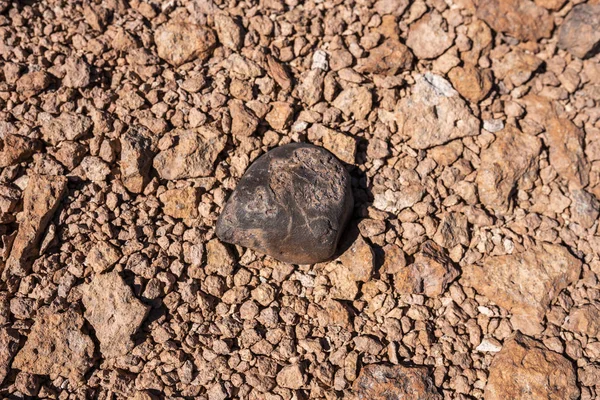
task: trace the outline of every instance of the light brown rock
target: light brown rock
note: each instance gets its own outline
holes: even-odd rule
[[[418,77],[411,95],[400,100],[396,108],[395,114],[398,130],[403,136],[410,138],[407,144],[416,149],[424,149],[443,144],[455,139],[467,136],[473,136],[479,134],[479,120],[473,116],[466,103],[452,87],[450,83],[438,75],[428,73]]]
[[[252,111],[245,107],[242,101],[236,99],[229,102],[229,109],[232,120],[231,127],[231,133],[236,137],[250,137],[255,131],[259,124],[260,120],[256,117]]]
[[[58,375],[67,378],[76,386],[83,383],[83,377],[93,364],[94,344],[91,338],[81,331],[84,324],[84,320],[81,315],[72,310],[61,313],[48,313],[38,316],[28,336],[24,346],[15,357],[12,367],[18,370],[37,375]]]
[[[480,69],[473,65],[469,64],[462,67],[455,67],[449,72],[448,76],[454,88],[465,98],[471,102],[478,103],[486,97],[492,88],[493,81],[491,71]]]
[[[483,260],[482,266],[474,265],[466,266],[463,270],[463,277],[466,284],[473,287],[478,292],[513,314],[513,318],[522,328],[526,334],[533,334],[541,332],[541,324],[545,314],[551,302],[559,292],[578,279],[581,269],[582,263],[576,258],[563,246],[546,243],[541,243],[534,247],[515,254],[488,257]]]
[[[597,337],[600,333],[600,305],[596,302],[583,305],[571,309],[567,320],[565,324],[565,328],[570,331],[581,334],[585,334],[591,338]]]
[[[283,130],[288,127],[291,122],[293,115],[293,107],[290,103],[284,102],[274,102],[271,109],[265,117],[265,119],[270,125],[274,129],[278,131]]]
[[[118,262],[122,255],[120,251],[114,246],[108,242],[104,241],[100,241],[92,247],[86,257],[85,264],[93,269],[97,273],[104,272]]]
[[[527,82],[535,71],[543,64],[543,60],[532,54],[527,53],[519,49],[515,49],[502,57],[502,58],[493,60],[493,70],[496,78],[511,82],[515,86],[520,86]]]
[[[2,137],[0,134],[0,168],[6,167],[26,161],[35,153],[41,149],[40,141],[23,136],[8,133]]]
[[[399,270],[394,276],[394,284],[397,291],[403,294],[423,294],[429,297],[437,297],[445,292],[449,284],[459,276],[460,272],[454,265],[450,259],[438,245],[431,241],[427,241],[421,246],[420,250],[416,255],[413,263]]]
[[[160,194],[159,198],[163,205],[163,212],[171,217],[184,219],[189,218],[194,218],[198,216],[198,203],[200,199],[198,189],[193,187],[188,187],[180,189],[174,189],[168,190]]]
[[[157,49],[158,56],[176,67],[198,58],[202,59],[208,57],[211,53],[217,42],[215,33],[209,28],[184,21],[178,21],[172,20],[158,27],[154,32],[154,39]]]
[[[280,372],[277,374],[276,381],[279,386],[284,388],[297,390],[301,388],[305,385],[306,381],[306,377],[298,364],[291,364],[293,365],[288,365],[282,368]]]
[[[120,137],[121,150],[120,155],[120,163],[121,179],[125,187],[132,193],[141,193],[145,187],[149,180],[149,176],[152,165],[153,152],[152,151],[152,134],[146,129],[142,127],[136,127],[130,129]]]
[[[26,97],[30,97],[38,94],[42,92],[49,87],[51,83],[51,79],[49,74],[44,71],[32,71],[22,76],[17,80],[16,84],[16,88],[17,92],[22,93]]]
[[[320,69],[316,68],[307,71],[302,74],[299,84],[297,87],[297,94],[300,100],[305,103],[309,108],[321,101],[323,95],[325,72]]]
[[[408,69],[412,66],[414,58],[409,48],[397,39],[390,38],[386,40],[380,45],[370,50],[368,57],[360,60],[356,68],[359,73],[367,73],[388,75],[392,76]]]
[[[73,57],[69,57],[66,61],[64,67],[65,76],[62,80],[62,84],[67,87],[72,88],[84,88],[88,86],[91,82],[91,70],[89,65],[82,59]]]
[[[506,341],[501,351],[496,354],[490,366],[490,373],[483,397],[487,400],[503,400],[507,399],[522,400],[536,399],[559,400],[578,400],[580,392],[577,383],[575,371],[571,362],[560,354],[547,350],[545,346],[538,342],[517,332],[515,336]]]
[[[24,215],[20,223],[17,235],[14,241],[10,255],[6,263],[5,271],[12,275],[25,276],[29,271],[32,262],[38,256],[40,240],[44,231],[54,214],[67,190],[67,178],[60,176],[31,175],[23,195],[24,199],[23,211]]]
[[[537,175],[538,169],[537,158],[541,149],[541,144],[538,138],[522,133],[513,126],[509,126],[497,133],[497,139],[486,149],[481,152],[481,165],[478,171],[476,180],[481,202],[488,208],[500,214],[508,212],[512,206],[512,197],[516,189],[531,187],[533,181]]]
[[[557,172],[571,187],[582,188],[588,185],[590,167],[583,148],[585,134],[583,130],[579,128],[569,120],[556,117],[557,116],[549,116],[546,120],[547,138],[550,151],[550,163]]]
[[[226,141],[226,136],[214,128],[204,126],[194,130],[175,130],[170,135],[178,140],[177,144],[172,147],[158,153],[154,158],[153,165],[162,179],[173,180],[202,177],[210,175],[213,171],[215,162],[220,152],[224,149]]]
[[[357,148],[356,140],[352,137],[331,129],[325,128],[323,139],[323,147],[324,147],[335,155],[340,160],[348,164],[354,164],[356,156],[356,146]]]
[[[237,22],[230,16],[226,14],[221,14],[219,13],[214,16],[215,29],[220,43],[232,50],[238,50],[243,44],[243,38],[244,34],[243,30]]]
[[[150,309],[135,297],[130,287],[126,285],[117,271],[105,274],[96,274],[90,283],[83,285],[81,290],[82,296],[82,302],[85,308],[85,318],[93,326],[100,345],[100,351],[105,359],[126,355],[134,346],[132,337],[138,330]]]
[[[269,74],[277,83],[282,89],[286,90],[292,88],[292,80],[288,71],[282,64],[271,55],[267,55],[267,65]]]
[[[536,41],[542,38],[547,38],[551,35],[554,25],[553,19],[545,9],[540,7],[530,0],[480,0],[477,4],[476,14],[478,18],[482,19],[496,31],[502,32],[523,41]]]
[[[559,10],[566,2],[566,0],[534,0],[536,4],[550,10]]]
[[[10,370],[10,366],[13,358],[17,352],[19,345],[19,335],[17,331],[13,329],[4,327],[0,327],[0,385],[4,381]]]
[[[43,140],[53,145],[56,145],[61,142],[66,140],[73,141],[78,139],[87,134],[92,126],[92,119],[86,116],[68,112],[64,112],[59,116],[42,123],[41,130]]]
[[[358,377],[354,382],[352,388],[359,400],[386,400],[391,399],[414,400],[440,400],[443,398],[439,393],[433,382],[431,375],[426,367],[409,367],[401,365],[372,364],[363,366]]]
[[[343,253],[338,259],[347,270],[354,281],[368,282],[373,274],[375,263],[374,253],[371,247],[363,238],[359,233],[352,243]],[[343,243],[341,247],[345,247]]]
[[[374,197],[373,206],[378,209],[396,214],[406,208],[410,207],[422,199],[425,189],[417,172],[413,170],[403,169],[399,173],[399,178],[397,181],[389,182],[391,187],[384,190],[375,192]]]
[[[447,26],[446,22],[440,13],[434,10],[421,18],[410,26],[406,43],[418,59],[431,59],[439,57],[453,44],[455,35],[451,28]]]
[[[354,120],[364,120],[371,111],[373,103],[372,94],[369,89],[363,86],[358,87],[353,87],[343,90],[335,99],[332,104],[346,115],[353,117]]]

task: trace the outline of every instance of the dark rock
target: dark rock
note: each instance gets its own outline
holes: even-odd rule
[[[217,221],[216,234],[221,240],[253,249],[267,254],[281,261],[297,264],[310,264],[324,261],[333,257],[341,234],[352,212],[353,200],[349,175],[337,158],[326,150],[312,145],[295,143],[276,148],[261,157],[246,171]]]
[[[595,5],[591,4],[582,4],[573,8],[571,12],[566,17],[560,29],[559,34],[558,46],[569,51],[573,55],[580,58],[586,58],[592,56],[600,51],[600,4]]]

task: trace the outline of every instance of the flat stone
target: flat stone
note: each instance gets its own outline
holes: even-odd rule
[[[532,0],[480,0],[477,5],[476,16],[484,21],[488,24],[496,31],[506,33],[511,36],[523,41],[536,41],[542,38],[550,38],[554,25],[553,17],[549,14],[547,10],[537,5]]]
[[[194,218],[198,216],[198,211],[199,193],[197,188],[189,187],[179,189],[174,189],[168,190],[160,194],[159,199],[164,204],[163,211],[164,213],[174,218]]]
[[[431,59],[439,57],[453,44],[455,36],[454,32],[450,29],[444,29],[444,19],[440,13],[435,10],[423,16],[423,17],[416,22],[411,24],[406,42],[407,46],[411,49],[417,58],[422,59]]]
[[[391,399],[414,400],[440,400],[443,398],[439,393],[433,382],[428,369],[425,367],[408,367],[401,365],[370,364],[362,368],[358,377],[354,382],[352,388],[359,400],[387,400]]]
[[[367,58],[359,60],[356,70],[362,73],[368,73],[388,75],[392,76],[408,69],[412,66],[414,58],[409,48],[397,39],[390,38],[386,40],[380,45],[370,50]]]
[[[307,378],[302,372],[300,365],[295,364],[285,366],[277,375],[276,381],[279,386],[284,388],[293,389],[297,390],[303,387],[305,383]]]
[[[85,260],[85,264],[93,269],[97,274],[105,271],[114,265],[121,258],[122,254],[117,248],[108,242],[104,241],[100,241],[93,246],[88,253]]]
[[[170,21],[156,28],[154,35],[154,39],[157,49],[158,56],[176,67],[193,60],[197,58],[203,59],[209,56],[217,43],[217,39],[213,30],[205,26],[198,25],[184,21]]]
[[[588,58],[596,54],[600,51],[600,4],[580,4],[572,9],[563,22],[560,28],[558,36],[558,46],[568,51],[573,55],[580,58]]]
[[[501,351],[494,357],[489,370],[490,371],[484,395],[485,400],[521,400],[536,399],[559,400],[574,400],[579,399],[580,391],[578,387],[575,370],[571,362],[560,354],[550,351],[542,344],[524,335],[518,333],[506,341]]]
[[[340,162],[325,149],[308,144],[294,143],[271,150],[253,163],[243,176],[224,208],[217,222],[216,233],[221,240],[253,249],[282,261],[297,264],[312,264],[330,259],[335,253],[340,237],[353,209],[353,201],[349,175]]]
[[[37,375],[57,375],[67,378],[75,385],[83,383],[83,377],[93,364],[94,343],[90,337],[81,331],[84,324],[84,318],[72,309],[63,313],[48,313],[38,317],[29,334],[26,343],[16,356],[13,362],[12,367],[18,370]]]
[[[92,126],[92,119],[86,116],[66,112],[55,118],[48,119],[47,121],[43,122],[40,131],[41,131],[43,140],[53,145],[56,145],[61,142],[67,140],[71,141],[79,139],[87,133]]]

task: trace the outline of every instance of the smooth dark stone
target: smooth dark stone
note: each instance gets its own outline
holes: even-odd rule
[[[326,261],[334,256],[339,239],[352,213],[353,199],[349,174],[338,159],[324,148],[308,144],[294,143],[275,148],[257,159],[245,173],[226,205],[217,222],[216,234],[222,241],[251,248],[285,262],[296,264],[309,264]]]

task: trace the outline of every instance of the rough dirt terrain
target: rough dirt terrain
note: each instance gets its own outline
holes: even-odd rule
[[[426,399],[502,399],[587,400],[600,398],[600,55],[600,0],[247,0],[0,1],[0,398],[107,399]],[[215,234],[216,221],[248,165],[267,151],[295,141],[323,146],[339,158],[350,174],[355,206],[337,259],[312,265],[292,265],[219,240]]]

